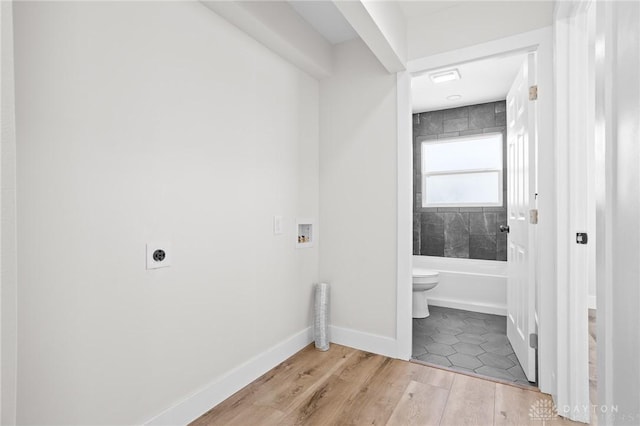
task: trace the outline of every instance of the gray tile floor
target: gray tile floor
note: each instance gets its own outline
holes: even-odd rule
[[[462,371],[525,385],[534,385],[528,382],[508,340],[506,334],[506,317],[449,308],[430,306],[430,316],[423,319],[413,319],[413,342],[412,357],[418,360]]]

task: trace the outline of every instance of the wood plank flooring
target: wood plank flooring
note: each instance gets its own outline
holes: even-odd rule
[[[192,426],[215,425],[454,425],[541,425],[541,420],[532,420],[529,416],[531,405],[540,401],[550,401],[550,396],[536,391],[523,389],[448,371],[368,353],[334,344],[328,352],[317,351],[312,344],[268,372],[193,422]],[[562,425],[579,424],[558,417],[545,421],[546,425]]]

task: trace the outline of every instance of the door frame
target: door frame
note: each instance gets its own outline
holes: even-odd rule
[[[637,219],[640,214],[640,194],[637,187],[640,177],[637,161],[640,151],[637,144],[640,128],[637,119],[640,115],[640,88],[636,79],[640,70],[639,39],[637,35],[640,7],[637,2],[617,2],[597,1],[595,48],[596,122],[596,228],[598,240],[596,262],[598,314],[597,321],[598,405],[596,409],[600,424],[637,424],[640,418],[640,404],[637,385],[640,374],[640,366],[637,362],[640,344],[640,312],[637,308],[640,297],[640,290],[637,285],[640,275],[640,266],[638,262],[640,226]]]
[[[413,171],[410,74],[416,72],[448,66],[495,56],[524,51],[537,51],[538,65],[537,73],[539,90],[538,107],[538,157],[555,166],[539,175],[538,182],[539,195],[538,206],[540,213],[537,235],[538,248],[535,254],[536,276],[536,309],[539,335],[538,362],[539,390],[556,396],[556,361],[557,345],[555,323],[557,314],[556,307],[556,263],[555,250],[557,241],[556,228],[556,217],[554,111],[552,27],[540,29],[477,45],[433,55],[407,62],[407,71],[398,73],[397,96],[398,107],[397,160],[398,177],[397,182],[397,321],[396,328],[397,358],[408,360],[411,356],[412,336],[411,298],[412,294],[411,265],[412,259],[412,175]],[[548,248],[542,251],[539,247]]]
[[[556,140],[560,141],[557,152],[558,215],[557,222],[559,236],[557,249],[558,261],[558,397],[556,402],[559,414],[572,420],[588,423],[590,419],[589,378],[589,343],[588,319],[589,297],[588,285],[595,272],[589,259],[595,253],[596,237],[591,215],[595,215],[594,184],[593,162],[595,130],[595,76],[593,62],[593,14],[595,3],[587,0],[575,0],[558,3],[554,15],[554,40],[556,88]],[[576,244],[576,232],[587,232],[589,237],[587,245]]]

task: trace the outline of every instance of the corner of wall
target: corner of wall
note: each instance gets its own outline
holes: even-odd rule
[[[395,74],[389,74],[362,41],[344,43],[335,47],[334,74],[321,82],[320,111],[321,118],[320,136],[320,211],[323,234],[320,250],[320,276],[332,286],[332,322],[334,326],[380,336],[395,341],[396,329],[397,257],[397,140],[397,79]],[[357,306],[352,303],[358,299]]]

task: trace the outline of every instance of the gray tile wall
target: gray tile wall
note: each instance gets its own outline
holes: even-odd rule
[[[507,261],[507,235],[499,232],[499,226],[507,223],[506,190],[506,101],[488,103],[423,113],[413,115],[414,195],[413,254],[419,255]],[[439,139],[502,131],[504,144],[503,151],[503,193],[504,207],[439,208],[423,208],[421,188],[421,143],[426,140]]]

